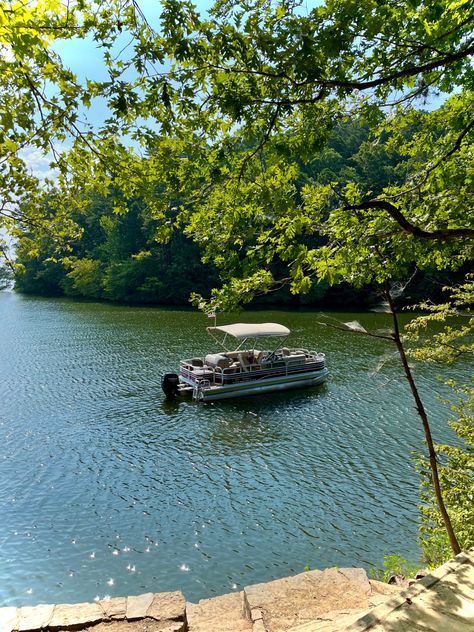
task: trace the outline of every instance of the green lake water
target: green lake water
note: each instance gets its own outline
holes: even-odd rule
[[[331,375],[325,386],[210,404],[164,401],[160,386],[161,373],[178,368],[179,359],[218,350],[204,330],[210,322],[199,313],[24,297],[5,291],[0,294],[0,606],[89,601],[99,597],[177,590],[193,601],[302,571],[305,567],[380,566],[384,554],[397,553],[416,561],[418,479],[413,467],[412,451],[422,448],[422,431],[406,384],[395,358],[377,373],[380,358],[395,351],[385,342],[320,326],[320,313],[256,312],[237,315],[236,321],[281,323],[292,328],[291,344],[325,351]],[[424,367],[415,373],[439,442],[450,437],[445,425],[446,409],[436,398],[443,389],[436,377],[440,370]],[[342,321],[359,320],[367,329],[388,326],[387,317],[379,314],[332,314]],[[443,371],[460,378],[469,372],[462,367]]]

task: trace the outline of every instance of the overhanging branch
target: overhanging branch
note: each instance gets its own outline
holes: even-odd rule
[[[391,84],[399,79],[413,77],[431,72],[437,69],[446,67],[469,56],[474,55],[474,42],[471,38],[462,48],[452,53],[442,53],[429,61],[401,69],[373,79],[356,78],[352,80],[336,79],[322,79],[314,78],[302,81],[295,80],[286,73],[273,73],[263,69],[240,68],[229,66],[215,67],[233,74],[244,74],[284,80],[292,84],[295,89],[311,86],[318,87],[319,91],[315,96],[295,96],[295,98],[284,98],[272,97],[255,101],[263,103],[282,106],[314,103],[320,101],[326,90],[340,88],[350,91],[358,90],[364,91]]]
[[[474,229],[470,228],[440,229],[431,231],[427,231],[411,223],[395,205],[385,200],[377,199],[373,199],[357,205],[346,206],[346,210],[367,210],[373,208],[381,209],[387,212],[399,225],[404,231],[420,239],[429,240],[439,240],[446,241],[454,239],[463,238],[474,239]]]

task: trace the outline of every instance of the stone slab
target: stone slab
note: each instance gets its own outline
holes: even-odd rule
[[[160,593],[155,593],[151,603],[146,612],[147,617],[162,621],[163,620],[180,620],[184,621],[186,616],[186,603],[184,597],[181,592],[177,591],[176,592]]]
[[[342,608],[344,609],[326,612],[318,616],[313,620],[290,628],[287,632],[341,632],[360,618],[364,614],[364,610],[359,608]],[[368,599],[368,604],[370,608],[374,608],[386,602],[391,597],[399,595],[401,591],[400,587],[388,584],[374,580],[370,580],[371,593]]]
[[[19,610],[19,620],[15,628],[19,632],[28,632],[42,629],[47,627],[52,617],[54,609],[54,605],[40,605],[32,607],[24,607]]]
[[[261,609],[259,608],[252,608],[250,614],[251,621],[255,622],[261,619],[263,620],[263,613]]]
[[[332,611],[319,615],[316,619],[290,628],[290,629],[285,632],[341,632],[347,629],[347,627],[358,619],[361,615],[363,611],[356,609],[345,609]]]
[[[98,602],[104,612],[104,618],[109,619],[124,619],[126,614],[127,602],[127,597],[118,597],[105,600],[102,600]]]
[[[135,596],[130,596],[127,598],[126,619],[130,621],[132,620],[144,618],[147,616],[147,612],[151,605],[154,599],[154,593],[146,593],[141,595]]]
[[[362,611],[370,606],[369,598],[372,593],[372,589],[366,573],[363,569],[332,568],[321,571],[309,571],[293,577],[284,578],[267,583],[250,586],[244,589],[247,611],[250,617],[253,609],[260,609],[263,615],[263,621],[267,632],[278,632],[313,621],[321,614],[331,611],[352,608]]]
[[[187,632],[185,621],[164,622],[146,618],[148,619],[129,621],[124,620],[120,621],[114,620],[101,623],[92,627],[80,631],[83,632]],[[214,630],[213,632],[218,632]]]
[[[428,613],[426,612],[419,613],[419,617],[413,618],[413,616],[405,617],[401,614],[396,618],[392,618],[370,628],[371,632],[472,632],[474,628],[471,624],[449,617],[438,616],[432,612]]]
[[[15,628],[18,617],[18,609],[15,607],[4,607],[0,609],[0,632],[10,632]]]
[[[252,632],[252,622],[245,615],[243,609],[243,597],[242,593],[230,593],[214,598],[201,600],[198,604],[186,603],[186,610],[189,632]]]
[[[92,625],[103,620],[104,614],[102,609],[98,603],[80,603],[78,604],[64,604],[55,606],[49,626],[50,630],[65,630],[81,626]]]

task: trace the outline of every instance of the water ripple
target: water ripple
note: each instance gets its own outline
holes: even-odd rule
[[[206,405],[163,401],[159,386],[161,372],[175,368],[180,358],[208,350],[204,318],[194,313],[26,298],[3,292],[0,296],[3,352],[0,359],[0,500],[2,508],[0,543],[4,557],[0,573],[0,605],[24,605],[46,602],[90,601],[97,597],[181,589],[191,601],[232,590],[247,584],[302,571],[305,565],[379,565],[384,554],[396,552],[416,559],[416,512],[418,485],[411,454],[422,446],[422,432],[398,365],[389,363],[382,374],[373,373],[379,358],[388,351],[382,343],[348,337],[315,325],[314,314],[262,313],[247,315],[249,320],[279,321],[295,329],[295,341],[327,351],[331,372],[330,382],[318,388]],[[437,441],[449,436],[443,421],[445,411],[435,397],[443,388],[427,370],[416,375],[434,422]],[[370,326],[381,326],[384,316],[347,315]]]

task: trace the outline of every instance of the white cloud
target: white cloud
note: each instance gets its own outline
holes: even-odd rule
[[[44,154],[44,152],[37,148],[33,147],[29,147],[19,152],[19,157],[25,162],[31,173],[41,181],[44,181],[46,178],[54,180],[57,176],[58,170],[50,166],[54,158],[51,153]],[[61,153],[67,150],[67,146],[56,146],[56,152]]]

